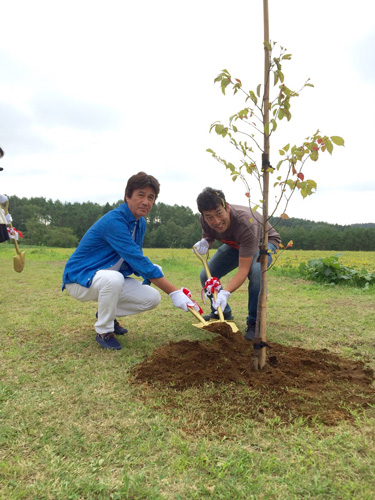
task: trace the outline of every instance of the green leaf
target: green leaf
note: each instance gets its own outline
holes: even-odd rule
[[[311,191],[311,189],[315,189],[316,191],[317,187],[317,183],[314,181],[310,179],[306,181],[308,182],[307,183],[310,189]]]
[[[325,147],[326,145],[327,150],[331,155],[333,151],[333,145],[331,141],[330,140],[326,140],[325,143]]]
[[[257,89],[256,94],[257,92],[258,97],[260,97],[260,93],[261,85],[260,83],[257,87]]]
[[[212,149],[206,149],[206,152],[208,152],[212,154],[216,154],[215,153]]]
[[[223,130],[224,130],[224,126],[222,124],[218,124],[216,125],[215,126],[215,132],[220,135],[221,135]]]
[[[264,47],[269,51],[272,51],[272,47],[270,43],[265,41],[264,43]]]
[[[289,149],[290,147],[290,144],[288,144],[282,148],[286,153]]]
[[[225,68],[215,79],[214,81],[215,83],[222,80],[224,78],[230,78],[230,74],[229,73]]]
[[[272,126],[272,131],[275,131],[277,127],[277,121],[276,123],[275,119],[273,119],[271,120]]]
[[[254,92],[252,91],[248,92],[250,93],[250,97],[252,101],[256,104],[257,104],[257,98]]]
[[[216,127],[217,123],[220,123],[216,121],[217,122],[212,123],[210,127],[210,134],[212,131],[212,129]]]
[[[290,179],[289,179],[284,183],[290,187],[290,189],[294,189],[296,184],[295,182]]]
[[[225,96],[225,90],[226,88],[229,84],[230,83],[230,79],[228,78],[223,78],[221,81],[221,86],[222,92]]]
[[[343,146],[344,144],[344,139],[338,136],[331,136],[331,139],[333,143],[339,146]]]

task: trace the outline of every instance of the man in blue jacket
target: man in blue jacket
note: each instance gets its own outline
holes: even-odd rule
[[[129,178],[125,191],[125,203],[107,213],[95,223],[86,233],[65,266],[62,290],[66,289],[71,296],[83,302],[90,301],[98,301],[97,320],[95,324],[96,340],[103,348],[119,350],[121,346],[114,334],[127,333],[116,320],[116,316],[126,316],[146,311],[154,308],[160,303],[161,297],[158,291],[129,276],[133,274],[149,281],[169,295],[175,307],[188,311],[188,307],[199,307],[186,295],[188,289],[179,289],[165,278],[160,266],[153,264],[143,253],[142,247],[146,228],[145,216],[149,214],[160,191],[160,185],[156,178],[143,172],[139,173]]]

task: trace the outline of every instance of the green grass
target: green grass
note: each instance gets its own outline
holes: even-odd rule
[[[128,335],[121,339],[123,349],[119,352],[105,352],[94,341],[95,303],[82,304],[61,292],[61,277],[65,261],[73,251],[53,248],[26,248],[26,267],[21,274],[13,272],[13,246],[0,245],[0,315],[0,499],[291,499],[295,498],[340,499],[371,499],[374,495],[375,473],[375,407],[354,415],[353,423],[343,422],[338,426],[309,425],[301,419],[287,425],[278,418],[256,420],[232,414],[228,405],[233,397],[243,398],[247,388],[236,386],[191,388],[177,393],[166,387],[140,386],[131,383],[130,370],[160,346],[185,339],[201,339],[208,335],[192,326],[192,316],[175,309],[164,293],[159,308],[142,315],[127,318]],[[284,275],[276,270],[269,273],[268,340],[309,349],[325,349],[363,362],[375,370],[375,290],[329,287],[303,280],[294,275]],[[179,286],[187,286],[198,299],[200,263],[190,250],[151,250],[144,251],[155,262],[161,265],[168,278]],[[247,296],[245,285],[231,297],[237,325],[242,329],[245,325]],[[215,402],[220,391],[220,414],[215,413]]]

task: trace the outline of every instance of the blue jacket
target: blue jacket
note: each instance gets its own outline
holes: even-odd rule
[[[83,237],[78,246],[67,262],[64,270],[62,290],[64,290],[66,284],[77,283],[85,287],[90,288],[95,273],[99,270],[107,269],[116,264],[120,258],[124,259],[120,271],[124,277],[134,274],[146,279],[163,277],[163,273],[143,254],[142,246],[146,228],[146,220],[142,217],[137,221],[126,204],[124,203],[110,211],[93,224]],[[132,235],[135,229],[134,241]]]

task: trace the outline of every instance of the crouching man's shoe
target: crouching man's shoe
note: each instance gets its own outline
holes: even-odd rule
[[[253,341],[255,337],[255,331],[256,323],[254,322],[250,322],[247,326],[244,337],[246,340]]]
[[[205,321],[215,320],[219,320],[219,316],[213,312],[211,312],[211,313],[204,316],[202,317],[206,320]],[[225,313],[223,314],[224,318],[225,321],[229,321],[234,319],[234,317],[230,311],[229,313]]]
[[[123,335],[127,333],[128,333],[128,331],[127,329],[122,327],[116,319],[114,321],[114,333],[117,335]]]
[[[115,336],[113,332],[108,332],[110,333],[101,334],[97,334],[96,339],[100,346],[107,349],[117,350],[121,350],[122,348],[121,344],[118,341]]]

